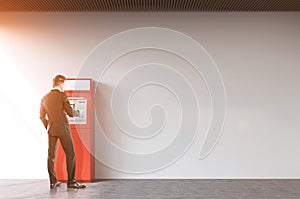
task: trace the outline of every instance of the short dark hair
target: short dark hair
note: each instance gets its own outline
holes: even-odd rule
[[[53,87],[54,87],[62,83],[64,83],[64,82],[66,79],[66,77],[62,75],[56,75],[53,80]]]

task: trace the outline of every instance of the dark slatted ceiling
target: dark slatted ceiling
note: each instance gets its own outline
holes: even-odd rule
[[[94,11],[105,12],[148,11],[160,11],[164,12],[181,11],[185,12],[202,11],[249,11],[300,11],[300,0],[0,0],[0,11],[28,11],[49,12],[53,11],[64,12],[74,12],[72,11],[85,12]]]

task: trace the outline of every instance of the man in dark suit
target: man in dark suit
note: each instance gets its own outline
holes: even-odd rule
[[[41,100],[40,113],[40,118],[48,132],[48,170],[50,181],[50,189],[55,188],[61,184],[57,180],[54,168],[54,163],[55,159],[56,149],[58,139],[60,139],[61,144],[66,156],[66,163],[67,167],[68,177],[67,188],[85,188],[85,185],[78,183],[75,178],[75,153],[68,120],[66,114],[73,118],[73,110],[69,103],[68,96],[64,92],[64,83],[66,78],[61,75],[57,75],[53,80],[53,89],[46,94]]]

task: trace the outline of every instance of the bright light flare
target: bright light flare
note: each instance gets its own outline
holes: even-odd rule
[[[46,160],[47,156],[47,135],[39,119],[39,113],[40,97],[32,86],[13,62],[13,56],[11,56],[0,47],[0,118],[1,137],[0,142],[0,155],[1,159],[0,170],[0,179],[42,179],[47,178]]]

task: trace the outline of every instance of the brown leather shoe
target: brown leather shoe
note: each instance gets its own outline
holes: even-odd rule
[[[68,183],[67,186],[69,188],[78,189],[82,189],[87,187],[83,184],[81,184],[77,182],[72,182],[74,183]]]
[[[61,182],[54,182],[56,183],[51,183],[50,185],[50,189],[53,189],[59,186],[60,186]]]

